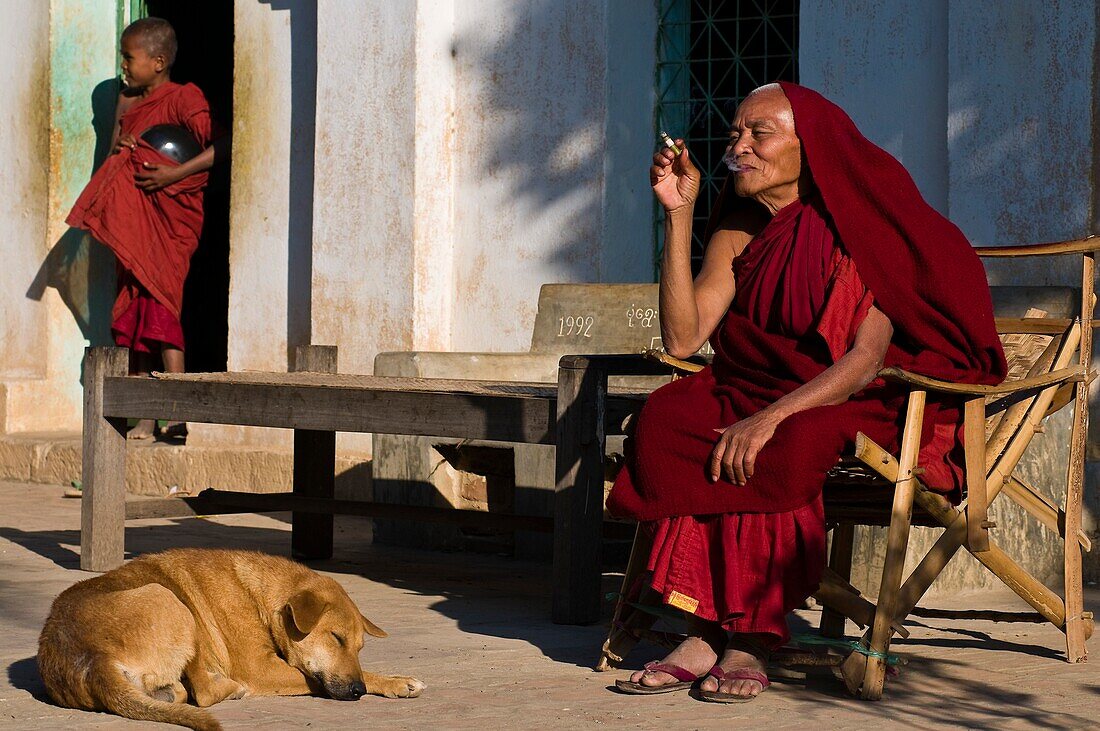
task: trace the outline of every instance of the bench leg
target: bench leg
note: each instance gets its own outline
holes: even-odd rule
[[[553,621],[560,624],[586,624],[598,621],[600,614],[601,563],[600,559],[603,516],[603,484],[605,439],[604,428],[604,397],[606,393],[607,374],[594,368],[572,368],[560,367],[558,386],[556,445],[556,488],[554,512]]]
[[[129,353],[127,349],[114,347],[93,347],[86,350],[84,362],[84,379],[80,567],[87,571],[106,571],[122,565],[124,554],[126,443],[126,420],[122,418],[105,418],[103,414],[103,381],[107,376],[124,376],[128,374]]]
[[[294,430],[293,495],[307,497],[333,499],[335,492],[335,431]],[[303,560],[332,558],[333,550],[333,514],[293,512],[292,517],[291,553],[294,558]],[[333,346],[299,346],[295,348],[292,370],[334,374],[337,370],[337,349]]]

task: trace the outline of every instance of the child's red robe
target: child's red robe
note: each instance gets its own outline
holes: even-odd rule
[[[120,265],[119,293],[112,311],[112,327],[118,344],[144,351],[152,350],[156,342],[163,342],[183,350],[183,338],[179,320],[182,307],[183,291],[191,257],[198,245],[203,219],[203,192],[208,176],[205,172],[192,175],[161,190],[148,193],[135,186],[135,176],[145,162],[169,166],[177,164],[142,141],[140,135],[152,125],[171,124],[187,128],[204,149],[212,142],[213,125],[207,101],[196,85],[166,82],[128,108],[121,116],[119,135],[133,135],[138,141],[136,150],[125,149],[107,158],[80,195],[66,220],[69,225],[88,231],[113,251]]]

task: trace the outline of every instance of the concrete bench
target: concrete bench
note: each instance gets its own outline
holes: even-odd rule
[[[565,354],[621,354],[661,347],[658,313],[658,284],[546,284],[541,287],[529,351],[522,352],[383,352],[376,357],[374,375],[427,378],[472,379],[557,383],[559,360]],[[516,444],[376,434],[373,445],[372,471],[374,498],[378,502],[460,508],[466,507],[531,516],[551,515],[555,481],[553,446]],[[390,521],[376,521],[375,540],[392,545],[433,548],[513,549],[517,557],[548,559],[552,548],[546,536],[526,534],[471,535],[470,531],[453,526],[433,525],[412,526]],[[648,391],[668,381],[667,377],[634,378],[613,376],[610,384]],[[608,450],[621,450],[621,437],[609,437]]]

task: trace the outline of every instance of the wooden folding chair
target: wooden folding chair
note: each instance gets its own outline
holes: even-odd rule
[[[1081,529],[1083,481],[1092,341],[1094,259],[1100,237],[1067,242],[977,249],[982,258],[1080,255],[1082,273],[1077,317],[1046,317],[1043,310],[1030,309],[1023,317],[997,318],[997,326],[1011,367],[1008,379],[998,386],[959,385],[887,367],[879,375],[910,389],[899,454],[892,455],[861,433],[857,437],[854,454],[844,457],[830,473],[824,489],[826,522],[832,529],[830,561],[815,597],[823,607],[821,630],[826,637],[842,637],[846,617],[865,630],[857,651],[831,659],[809,653],[788,663],[836,664],[850,691],[869,701],[881,698],[890,643],[894,633],[908,635],[902,623],[910,614],[963,619],[994,619],[998,621],[1048,621],[1065,633],[1068,662],[1083,662],[1094,622],[1091,614],[1083,610],[1081,550],[1092,547]],[[927,394],[957,398],[963,403],[967,498],[958,507],[921,483],[917,457]],[[960,547],[965,549],[1034,608],[1035,612],[929,611],[915,606]],[[1064,561],[1064,595],[1060,596],[1026,571],[991,540],[988,506],[1003,493],[1031,517],[1060,537]],[[1035,433],[1042,432],[1044,418],[1073,403],[1065,501],[1061,509],[1014,472]],[[888,526],[886,549],[877,603],[869,602],[849,583],[855,525]],[[651,631],[654,615],[619,600],[597,670],[614,668],[637,641],[644,638],[669,645],[680,639]],[[943,528],[941,536],[903,583],[903,572],[912,524]],[[624,580],[622,596],[626,596],[643,574],[650,547],[639,531]],[[667,356],[656,356],[687,373],[699,367],[675,362]]]

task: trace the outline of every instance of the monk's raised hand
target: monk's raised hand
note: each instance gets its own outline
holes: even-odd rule
[[[670,213],[682,209],[690,209],[694,204],[700,188],[700,173],[690,159],[690,155],[682,139],[676,139],[675,143],[683,151],[677,156],[669,147],[662,147],[653,157],[653,164],[650,169],[651,184],[655,194],[664,209]]]
[[[744,486],[754,473],[756,459],[760,451],[773,435],[779,421],[765,410],[723,429],[715,429],[720,435],[711,456],[708,466],[711,482],[717,482],[721,476],[735,485]]]

